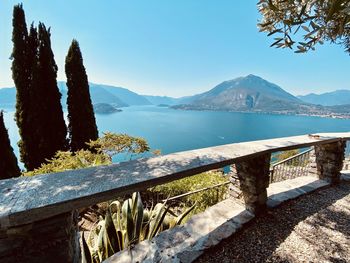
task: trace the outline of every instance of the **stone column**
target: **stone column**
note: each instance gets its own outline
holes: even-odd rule
[[[76,263],[80,262],[80,254],[79,235],[77,221],[77,211],[56,216],[29,224],[14,227],[6,229],[0,229],[0,262],[4,263],[11,262],[24,262],[28,263],[45,262],[59,262]]]
[[[252,212],[256,214],[260,213],[266,209],[267,193],[267,188],[269,184],[269,176],[270,162],[271,154],[265,154],[243,161],[236,163],[237,174],[240,182],[240,186],[243,193],[245,204],[247,209]]]
[[[315,146],[317,173],[319,178],[325,180],[329,181],[331,183],[338,183],[340,180],[340,171],[342,170],[346,143],[345,141],[340,141],[336,142],[327,144],[323,144]]]

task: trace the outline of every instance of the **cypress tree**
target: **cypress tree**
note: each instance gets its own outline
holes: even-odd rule
[[[13,26],[12,41],[13,41],[12,62],[12,75],[16,88],[16,109],[15,118],[21,138],[19,142],[20,156],[23,163],[28,169],[29,163],[29,159],[28,161],[30,135],[28,131],[28,121],[29,105],[30,101],[29,96],[29,88],[31,80],[31,69],[28,65],[28,47],[27,43],[28,39],[28,34],[23,7],[21,4],[14,6],[13,13],[13,18],[12,22]]]
[[[30,95],[32,101],[31,112],[33,118],[31,123],[33,130],[31,135],[33,139],[35,148],[30,153],[32,156],[32,162],[29,168],[30,170],[38,167],[48,159],[52,158],[58,150],[67,150],[67,130],[60,101],[61,97],[57,84],[57,67],[51,47],[50,35],[50,29],[47,29],[43,23],[39,23],[38,28],[38,56],[33,71],[32,83]]]
[[[70,142],[70,147],[73,152],[81,149],[86,149],[89,147],[85,144],[91,140],[96,140],[98,137],[98,132],[89,90],[88,78],[83,64],[83,60],[78,41],[73,40],[67,54],[65,62],[65,70],[67,78],[68,95],[67,100],[69,125],[68,127]]]
[[[29,35],[27,29],[24,11],[21,4],[14,7],[13,16],[13,35],[12,70],[17,92],[15,118],[18,126],[21,139],[19,143],[21,159],[28,171],[37,168],[48,159],[52,158],[58,150],[67,150],[67,129],[64,120],[62,108],[60,102],[61,95],[59,92],[56,79],[57,75],[57,67],[51,47],[50,34],[50,30],[46,28],[44,24],[39,23],[38,30],[32,24]]]
[[[26,106],[22,111],[22,120],[21,124],[22,130],[21,137],[21,141],[19,142],[21,159],[27,169],[31,170],[37,167],[37,155],[36,155],[38,140],[37,142],[37,137],[34,136],[37,125],[37,113],[35,110],[37,103],[40,98],[33,96],[33,89],[37,88],[35,82],[38,74],[36,74],[37,67],[38,51],[38,45],[39,45],[37,33],[37,30],[32,23],[30,30],[27,41],[26,62],[27,68],[29,71],[27,88],[25,96],[19,102]]]
[[[0,146],[1,144],[0,151],[0,179],[5,179],[13,177],[17,177],[20,176],[20,170],[17,163],[17,159],[15,155],[11,146],[7,130],[4,123],[3,117],[3,113],[4,112],[0,111]]]

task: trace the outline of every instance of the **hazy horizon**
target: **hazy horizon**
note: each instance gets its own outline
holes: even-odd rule
[[[196,95],[207,91],[215,87],[217,85],[213,86],[213,87],[206,90],[200,91],[200,92],[182,96],[173,96],[161,94],[152,94],[142,93],[138,93],[139,95],[148,96],[164,96],[174,98],[180,98],[188,96]],[[298,96],[309,95],[313,94],[318,95],[326,93],[332,93],[330,92],[345,90],[350,91],[350,89],[339,89],[335,90],[331,90],[320,92],[312,92],[301,94],[295,94],[286,90],[288,92],[293,95],[297,97]],[[129,90],[133,92],[135,92],[134,90],[130,89],[127,87],[123,87],[119,85],[112,85],[108,83],[100,83],[93,81],[89,80],[89,83],[100,85],[110,86],[124,88]],[[221,82],[217,84],[218,85],[222,83],[223,82],[228,81],[241,77],[247,77],[245,76],[237,76],[237,77],[230,79],[221,81]],[[1,87],[0,88],[0,89],[7,88],[14,88],[14,84],[13,86]],[[57,82],[66,82],[66,80],[57,80]],[[258,76],[255,74],[247,74],[250,75],[254,75]],[[271,83],[275,84],[279,86],[278,83]],[[272,81],[267,80],[267,81],[271,82]],[[281,87],[281,88],[285,89],[282,87]]]

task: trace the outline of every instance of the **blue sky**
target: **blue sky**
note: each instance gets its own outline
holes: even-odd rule
[[[64,60],[71,41],[74,37],[79,41],[90,82],[122,86],[142,94],[166,95],[178,97],[206,91],[222,81],[253,73],[279,85],[293,94],[318,93],[339,89],[350,89],[350,59],[341,46],[331,45],[318,46],[317,51],[301,55],[285,50],[270,48],[272,40],[263,33],[259,33],[256,25],[260,16],[256,7],[257,0],[146,0],[133,1],[107,0],[72,0],[68,1],[52,0],[28,0],[23,2],[28,25],[32,22],[41,21],[52,28],[52,43],[56,61],[59,67],[58,80],[65,80],[64,69]],[[19,1],[1,0],[0,7],[0,87],[12,86],[10,53],[12,49],[11,35],[12,29],[12,7]]]

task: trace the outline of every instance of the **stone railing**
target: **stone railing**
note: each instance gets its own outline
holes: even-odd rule
[[[339,182],[341,168],[344,156],[345,142],[350,139],[350,133],[328,133],[330,134],[307,135],[241,143],[232,144],[189,151],[109,165],[65,172],[4,180],[0,181],[0,262],[80,262],[79,238],[77,223],[77,209],[83,208],[133,192],[143,190],[147,188],[229,165],[235,164],[244,198],[246,209],[255,214],[261,213],[266,207],[271,153],[280,151],[314,146],[316,154],[317,172],[319,178],[334,183]]]

